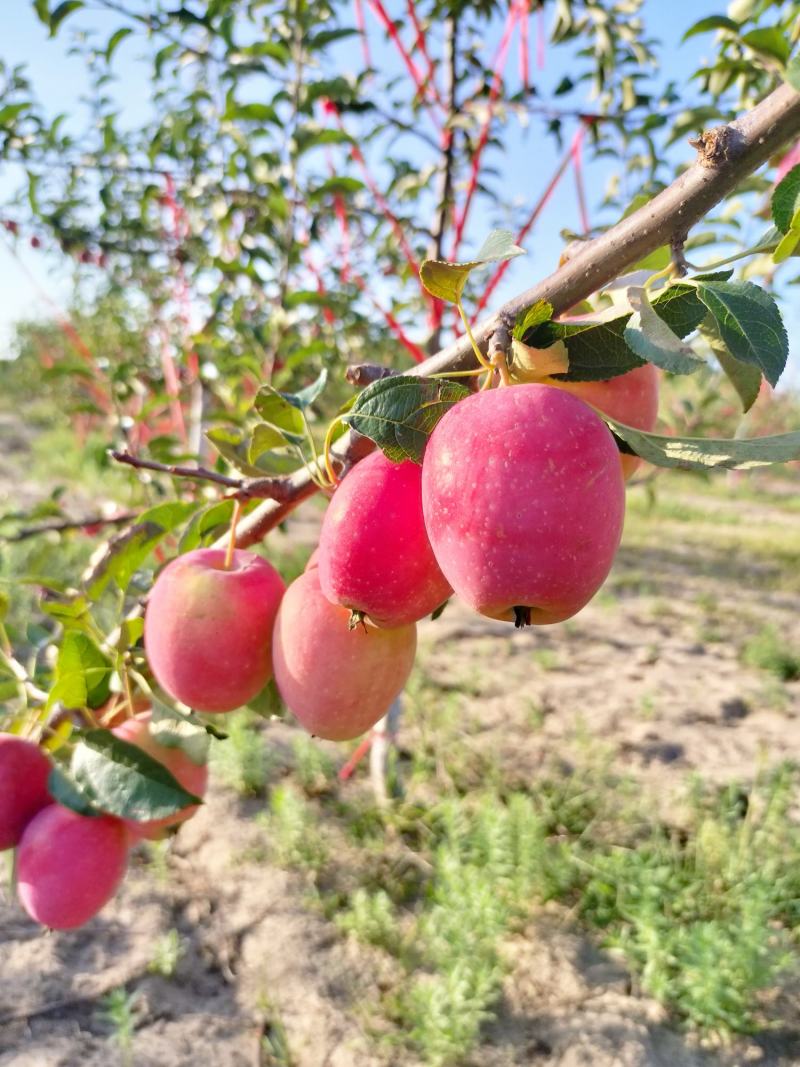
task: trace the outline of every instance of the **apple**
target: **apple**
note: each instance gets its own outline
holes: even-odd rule
[[[317,568],[302,574],[289,586],[279,609],[273,636],[273,657],[277,689],[287,706],[309,733],[331,740],[349,740],[362,734],[383,716],[406,682],[412,668],[416,649],[416,628],[414,624],[390,629],[380,629],[365,621],[351,629],[348,609],[330,602],[321,592]]]
[[[325,514],[320,535],[318,563],[320,586],[324,595],[334,603],[364,614],[377,626],[387,628],[407,625],[429,615],[449,597],[452,591],[436,560],[426,532],[422,510],[421,466],[410,461],[395,464],[380,451],[372,453],[354,467],[336,490]]]
[[[11,734],[0,734],[0,851],[17,846],[26,826],[39,811],[52,802],[47,787],[51,764],[44,752],[35,744]]]
[[[83,816],[58,804],[51,804],[38,813],[26,828],[19,845],[17,856],[17,887],[20,901],[31,918],[52,929],[65,930],[81,926],[98,913],[114,894],[123,878],[126,867],[129,841],[126,829],[121,821],[111,816]]]
[[[198,549],[176,558],[161,571],[150,593],[145,617],[144,642],[150,668],[159,684],[175,700],[203,712],[228,712],[241,706],[257,695],[272,675],[271,632],[285,586],[278,572],[266,561],[255,554],[239,550],[234,551],[230,568],[225,570],[225,551],[216,549]]]
[[[430,540],[442,570],[458,596],[477,612],[495,619],[514,619],[517,625],[555,623],[571,617],[589,601],[606,578],[621,540],[625,502],[624,483],[615,440],[604,423],[581,399],[550,385],[524,384],[479,393],[463,399],[446,413],[429,438],[424,458],[422,484],[424,517]]]
[[[634,428],[649,432],[654,429],[658,417],[660,373],[655,365],[648,363],[608,380],[585,382],[565,382],[553,381],[553,385],[571,393],[611,417]],[[629,479],[642,462],[639,457],[628,453],[619,452],[625,480]]]
[[[198,765],[180,747],[168,747],[159,743],[150,732],[151,712],[146,712],[131,718],[113,728],[112,733],[119,738],[138,747],[167,768],[180,785],[194,796],[203,797],[206,791],[208,782],[208,769],[206,765]],[[194,815],[198,809],[198,805],[191,805],[171,815],[151,820],[123,820],[131,835],[149,839],[156,839],[162,836],[161,830],[182,823]]]

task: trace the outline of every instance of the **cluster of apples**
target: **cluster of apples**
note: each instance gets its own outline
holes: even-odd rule
[[[640,461],[619,452],[613,437],[590,404],[641,430],[652,430],[658,409],[658,371],[648,365],[607,382],[562,385],[526,384],[473,393],[449,409],[430,435],[422,464],[393,462],[377,451],[356,465],[336,490],[323,520],[318,547],[304,572],[288,588],[270,563],[251,552],[199,549],[176,558],[162,570],[151,591],[145,615],[144,642],[150,668],[160,686],[176,700],[199,712],[229,712],[253,700],[273,676],[284,703],[310,733],[332,740],[355,739],[380,719],[408,680],[416,652],[416,623],[442,606],[453,593],[480,614],[522,625],[562,622],[583,608],[605,580],[620,542],[625,508],[625,482]],[[0,735],[0,849],[17,848],[18,893],[30,916],[51,928],[68,929],[85,923],[112,897],[123,876],[131,843],[157,835],[194,814],[196,804],[158,821],[134,822],[107,815],[83,816],[54,802],[47,790],[50,760],[35,744],[10,735]],[[181,750],[160,745],[151,732],[147,711],[115,725],[115,734],[162,762],[189,794],[202,798],[208,774]]]
[[[392,462],[378,451],[356,465],[335,491],[322,524],[319,544],[304,573],[285,590],[279,574],[263,559],[246,551],[196,550],[169,563],[153,586],[146,613],[144,638],[148,659],[157,681],[172,697],[202,712],[226,712],[254,698],[272,674],[284,703],[311,734],[343,741],[365,733],[386,711],[409,677],[416,649],[416,622],[436,611],[453,593],[480,614],[522,625],[562,622],[590,601],[607,576],[620,541],[624,515],[624,482],[639,461],[633,456],[621,455],[609,430],[590,404],[632,425],[651,430],[658,410],[658,371],[650,364],[607,382],[554,385],[526,384],[474,393],[449,409],[430,435],[422,464]]]
[[[50,759],[40,747],[30,741],[11,734],[0,734],[0,850],[17,849],[15,869],[18,898],[31,918],[52,929],[65,930],[80,927],[100,911],[116,892],[126,871],[129,849],[142,838],[153,839],[162,836],[166,829],[190,817],[197,810],[197,804],[160,819],[141,821],[120,819],[108,814],[82,815],[54,801],[47,786],[52,768]],[[111,731],[121,739],[140,748],[164,766],[187,792],[201,799],[207,787],[207,766],[194,763],[184,751],[159,744],[150,732],[150,711],[143,712],[121,723]]]

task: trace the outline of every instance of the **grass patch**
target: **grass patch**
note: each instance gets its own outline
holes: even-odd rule
[[[774,626],[768,625],[763,628],[744,645],[741,658],[744,664],[767,672],[784,682],[800,679],[800,646],[794,645],[787,641]]]

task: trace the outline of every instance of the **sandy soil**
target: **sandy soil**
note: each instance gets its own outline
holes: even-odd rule
[[[0,896],[0,1067],[102,1067],[129,1062],[144,1067],[393,1067],[421,1067],[412,1054],[385,1048],[365,1023],[391,978],[386,959],[345,939],[307,901],[304,875],[279,869],[263,856],[264,831],[252,820],[265,801],[240,801],[215,785],[205,809],[175,838],[163,878],[137,856],[121,893],[99,917],[77,933],[42,934],[7,896]],[[743,565],[727,551],[708,548],[692,558],[666,530],[662,544],[624,547],[606,592],[567,626],[519,633],[450,605],[441,621],[422,625],[419,670],[458,695],[462,743],[474,752],[476,776],[490,757],[509,783],[529,783],[555,755],[566,767],[599,757],[639,777],[655,802],[679,819],[674,802],[691,771],[718,782],[752,778],[759,768],[785,758],[800,760],[800,682],[776,686],[761,672],[741,667],[736,647],[760,627],[766,609],[779,630],[799,636],[800,595],[778,590],[769,564]],[[786,991],[771,1033],[721,1050],[705,1049],[670,1025],[661,1007],[637,992],[625,967],[575,930],[563,908],[545,908],[503,948],[511,965],[496,1019],[464,1067],[738,1067],[753,1063],[771,1067],[800,1065],[799,1001]],[[102,1010],[104,996],[121,986],[134,998],[136,1023],[132,1059],[125,1061]],[[175,928],[186,950],[169,980],[148,972],[158,937]],[[263,1046],[278,1018],[285,1029],[291,1060],[271,1059]],[[294,727],[280,723],[267,727],[279,755],[288,751]],[[419,726],[405,729],[400,745],[410,750],[421,741]]]

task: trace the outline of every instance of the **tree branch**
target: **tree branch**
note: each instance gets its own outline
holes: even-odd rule
[[[239,500],[262,499],[273,501],[282,501],[293,498],[294,491],[291,486],[291,480],[284,477],[231,477],[201,466],[191,467],[164,464],[154,461],[139,458],[127,452],[110,450],[109,455],[116,461],[138,469],[148,470],[194,481],[209,482],[231,489],[230,498]],[[303,474],[307,475],[307,470],[303,467]],[[313,491],[318,487],[312,483]]]
[[[744,179],[785,143],[800,133],[800,95],[786,85],[779,87],[752,110],[726,128],[726,134],[715,131],[710,143],[706,137],[703,146],[725,144],[725,152],[710,153],[706,146],[697,161],[651,201],[595,239],[586,242],[557,271],[507,303],[477,326],[474,332],[479,346],[486,353],[490,338],[501,325],[540,300],[548,301],[559,315],[619,275],[634,262],[689,230]],[[256,543],[317,489],[306,472],[299,472],[287,480],[286,498],[279,502],[265,502],[238,524],[237,545],[244,548]],[[463,337],[405,373],[418,376],[476,367],[475,357],[467,337]],[[348,464],[357,461],[373,449],[372,442],[351,432],[339,439],[333,453]]]

